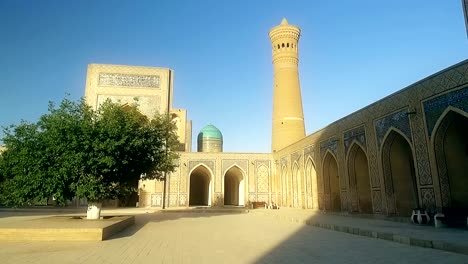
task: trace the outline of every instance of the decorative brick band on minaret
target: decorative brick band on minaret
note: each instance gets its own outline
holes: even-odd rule
[[[300,36],[300,28],[296,26],[288,24],[287,20],[284,17],[281,24],[271,29],[269,35],[272,45],[272,50],[274,74],[273,114],[272,121],[272,151],[275,152],[305,137],[305,129],[298,69],[298,43]]]

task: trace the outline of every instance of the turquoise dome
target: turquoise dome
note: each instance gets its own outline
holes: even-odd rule
[[[223,139],[222,134],[219,129],[215,127],[216,126],[210,124],[210,125],[205,126],[200,132],[198,135],[198,140],[205,139],[217,139],[221,140]]]

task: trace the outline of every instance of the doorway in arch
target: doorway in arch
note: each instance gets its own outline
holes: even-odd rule
[[[327,151],[323,164],[323,172],[325,183],[328,185],[326,189],[329,195],[330,199],[329,203],[326,206],[328,210],[335,211],[341,211],[341,202],[340,187],[340,183],[338,171],[338,166],[335,158]]]
[[[348,171],[350,183],[350,189],[356,193],[357,203],[357,211],[361,213],[373,213],[372,207],[371,188],[370,183],[368,162],[366,154],[363,150],[362,147],[357,144],[353,144],[349,152],[348,159]]]
[[[244,190],[244,176],[242,171],[238,166],[234,166],[227,170],[224,176],[224,205],[244,206],[245,195]]]
[[[211,182],[212,176],[210,171],[203,165],[200,165],[192,171],[190,175],[190,187],[189,206],[211,206]]]
[[[461,114],[454,111],[450,110],[442,119],[435,133],[434,140],[434,148],[441,190],[442,204],[445,207],[459,207],[464,208],[468,207],[468,120],[467,116]]]
[[[395,131],[391,131],[386,138],[382,148],[382,159],[384,171],[384,176],[386,187],[386,192],[389,211],[388,209],[389,214],[395,214],[399,216],[410,216],[413,209],[418,207],[418,196],[413,155],[409,142],[399,133]]]

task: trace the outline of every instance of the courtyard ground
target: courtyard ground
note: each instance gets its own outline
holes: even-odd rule
[[[145,209],[122,209],[103,212],[107,214],[136,214],[136,224],[105,241],[99,242],[12,242],[0,241],[0,263],[354,263],[468,263],[468,255],[460,254],[427,248],[417,247],[369,237],[333,231],[313,226],[312,224],[327,220],[330,224],[326,228],[337,226],[355,226],[361,221],[370,228],[377,223],[386,232],[388,227],[396,230],[400,224],[403,232],[408,232],[404,224],[372,219],[359,219],[348,217],[329,215],[322,215],[306,211],[282,209],[278,211],[262,210],[254,210],[249,213],[241,213],[233,214],[228,212],[204,213],[188,213],[177,211],[163,213]],[[51,214],[78,213],[74,211],[43,212],[39,211],[22,211],[12,212],[0,210],[0,228],[3,223],[40,217]],[[441,232],[432,228],[443,238],[447,236],[446,241],[457,242],[459,238],[451,239],[451,232],[458,233],[466,240],[466,231],[462,230],[445,229]],[[304,224],[306,220],[315,219],[317,219]],[[423,234],[430,233],[419,230]],[[365,230],[363,224],[360,229]]]

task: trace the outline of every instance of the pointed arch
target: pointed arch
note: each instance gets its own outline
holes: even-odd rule
[[[455,113],[468,118],[468,113],[458,108],[452,106],[448,106],[440,116],[436,122],[434,126],[434,128],[431,135],[429,135],[432,140],[434,140],[434,137],[437,131],[443,122],[443,121],[447,122],[446,118],[450,115]]]
[[[468,178],[466,172],[468,169],[468,113],[449,105],[437,121],[432,134],[433,147],[436,163],[442,203],[442,207],[468,207]]]
[[[244,176],[248,174],[246,172],[239,164],[235,163],[231,165],[224,170],[223,175],[225,175],[227,171],[234,167],[235,167],[241,171],[243,176],[246,177]]]
[[[194,166],[193,167],[189,172],[189,175],[191,175],[193,171],[195,171],[197,168],[202,167],[207,170],[208,170],[211,176],[215,175],[214,174],[211,168],[207,165],[203,163],[199,163]]]
[[[402,132],[392,127],[387,133],[384,139],[381,150],[382,165],[385,188],[385,192],[387,199],[387,211],[389,215],[409,216],[414,208],[419,207],[419,201],[417,187],[414,156],[412,146],[408,138]]]
[[[389,128],[385,134],[382,140],[383,143],[382,144],[381,150],[383,149],[384,141],[385,143],[387,139],[393,132],[397,133],[405,139],[412,149],[412,141],[404,132],[397,128],[393,126]]]
[[[300,186],[300,168],[299,164],[296,160],[293,164],[292,169],[292,185],[291,183],[292,189],[292,205],[295,209],[296,208],[300,207],[300,201],[299,203],[301,193]]]
[[[355,139],[353,139],[350,144],[348,148],[348,152],[346,154],[346,160],[349,160],[350,152],[351,154],[352,148],[355,144],[356,145],[362,149],[365,153],[367,155],[366,149],[360,142]]]
[[[309,209],[316,208],[318,207],[317,180],[317,177],[316,168],[315,164],[312,158],[310,156],[306,159],[305,166],[305,189],[306,195],[305,207]]]
[[[200,163],[192,168],[189,173],[189,206],[211,206],[212,181],[214,175],[212,171],[209,167],[202,163]]]
[[[233,164],[225,170],[223,175],[224,183],[224,205],[244,206],[245,202],[245,181],[244,181],[246,173],[241,167],[236,164]]]
[[[351,204],[352,210],[362,213],[372,213],[372,206],[371,189],[369,173],[369,169],[367,155],[362,145],[358,141],[353,140],[351,144],[348,152],[346,162],[348,168],[349,184],[351,200]]]
[[[331,155],[336,161],[337,159],[337,158],[335,154],[333,154],[333,152],[328,149],[327,149],[322,159],[322,166],[324,162],[327,154]]]
[[[324,156],[323,162],[322,164],[324,184],[324,191],[325,209],[333,211],[341,211],[341,199],[339,173],[337,160],[331,151],[327,150]]]
[[[281,168],[281,177],[282,189],[281,200],[282,206],[287,206],[288,202],[288,171],[287,166],[285,163]]]

